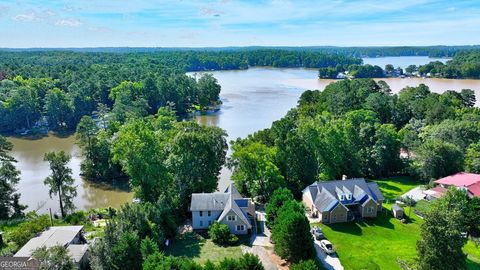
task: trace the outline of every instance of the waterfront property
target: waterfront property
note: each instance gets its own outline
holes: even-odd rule
[[[83,226],[53,226],[28,241],[13,257],[31,257],[33,252],[37,249],[43,247],[49,248],[55,246],[61,246],[65,247],[79,269],[85,269],[88,265],[88,245],[83,233]]]
[[[339,223],[353,220],[356,217],[376,217],[378,212],[382,210],[382,205],[384,198],[377,184],[373,182],[368,183],[361,177],[356,179],[338,180],[332,181],[316,182],[307,187],[303,191],[303,201],[309,211],[309,215],[313,218],[318,218],[323,223]]]
[[[215,221],[228,225],[232,234],[246,234],[250,233],[255,215],[255,209],[251,199],[242,197],[233,184],[230,184],[228,188],[223,192],[205,193],[196,193],[192,194],[190,209],[192,213],[192,226],[194,230],[208,229],[211,224]]]

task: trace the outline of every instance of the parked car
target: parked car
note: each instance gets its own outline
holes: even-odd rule
[[[322,228],[317,227],[313,227],[311,230],[312,235],[314,236],[316,240],[324,239],[325,237],[321,229]]]
[[[336,252],[335,251],[331,242],[327,240],[321,240],[320,243],[320,247],[324,252],[328,254],[332,254]]]

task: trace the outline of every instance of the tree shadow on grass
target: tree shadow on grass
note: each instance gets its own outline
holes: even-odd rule
[[[330,227],[333,231],[345,233],[360,236],[363,232],[363,228],[366,227],[376,226],[383,227],[389,229],[394,229],[394,225],[392,222],[393,217],[387,213],[383,212],[378,214],[376,218],[357,219],[351,222],[346,223],[330,224],[324,225]]]
[[[172,242],[168,248],[166,248],[165,253],[168,255],[179,256],[183,256],[191,258],[199,257],[201,248],[205,243],[206,239],[202,237],[198,234],[194,232],[190,232],[179,236],[175,239]]]
[[[362,227],[372,226],[376,226],[383,227],[389,229],[394,229],[394,225],[391,220],[395,218],[392,216],[387,212],[380,212],[376,218],[368,218],[360,220],[357,221],[358,225]]]
[[[362,235],[362,228],[354,221],[346,223],[328,224],[324,225],[329,227],[333,230],[332,231],[350,234],[354,235],[358,235],[358,236]]]

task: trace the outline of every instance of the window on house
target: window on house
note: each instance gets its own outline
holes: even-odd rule
[[[211,216],[211,211],[208,211],[207,214],[209,216]]]
[[[335,221],[336,221],[337,217],[335,213],[333,216],[332,214],[332,220]]]
[[[203,215],[203,211],[199,211],[199,216],[202,217]]]
[[[236,228],[237,231],[244,231],[245,230],[245,226],[243,225],[237,225]]]
[[[373,207],[368,207],[367,209],[367,213],[372,213],[373,211]]]
[[[199,223],[202,228],[203,225],[203,221],[200,221]]]
[[[351,200],[352,198],[352,194],[347,194],[347,200]]]
[[[208,221],[208,222],[209,227],[212,223],[212,221]]]
[[[232,215],[228,215],[230,216],[227,216],[227,220],[230,221],[235,221],[236,220],[236,216]]]

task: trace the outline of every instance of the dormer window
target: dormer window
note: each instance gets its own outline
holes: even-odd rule
[[[347,200],[351,200],[352,198],[352,194],[347,194]]]
[[[341,194],[343,195],[340,195],[340,200],[343,201],[345,200],[345,195]]]

